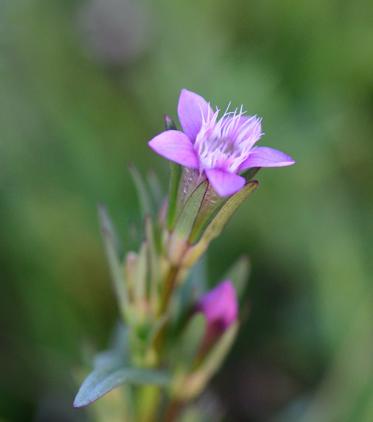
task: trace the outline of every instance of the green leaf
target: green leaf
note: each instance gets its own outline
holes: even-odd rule
[[[230,326],[225,332],[210,352],[206,357],[201,365],[198,370],[198,372],[203,373],[207,381],[217,370],[218,370],[229,351],[237,335],[238,331],[238,322]]]
[[[155,320],[150,330],[147,341],[147,347],[150,348],[154,343],[156,339],[169,321],[169,315],[165,315]]]
[[[191,244],[196,243],[206,228],[222,207],[227,200],[227,198],[219,197],[215,191],[210,184],[209,184],[202,204],[195,221],[189,240]]]
[[[194,225],[190,236],[189,240],[191,244],[195,244],[200,238],[205,230],[208,226],[213,220],[218,213],[230,199],[225,197],[219,197],[211,185],[209,184],[208,188],[206,192],[205,196]],[[244,175],[248,183],[253,181],[251,180],[260,168],[252,168],[247,171]]]
[[[180,353],[178,353],[177,364],[183,364],[190,365],[197,352],[205,333],[206,321],[205,317],[202,314],[198,313],[191,318],[186,327],[184,331],[181,335],[179,347],[180,347]],[[183,357],[184,362],[181,362],[181,357]]]
[[[178,195],[181,178],[182,172],[182,167],[179,165],[171,162],[170,167],[170,180],[168,198],[167,223],[168,230],[172,230],[173,226],[174,226],[177,214],[177,209]]]
[[[175,232],[184,237],[184,236],[188,237],[191,231],[197,215],[199,211],[209,183],[206,181],[200,183],[197,187],[192,193],[185,204],[177,221],[175,227]]]
[[[137,302],[142,304],[145,300],[147,291],[146,287],[147,281],[147,267],[148,269],[147,263],[148,245],[147,241],[144,241],[141,246],[139,254],[137,258],[136,264],[135,281],[134,286],[134,291],[135,297]]]
[[[125,286],[124,273],[119,256],[119,251],[118,242],[115,230],[106,209],[103,205],[98,205],[98,211],[104,245],[106,253],[112,280],[119,305],[120,311],[124,317],[128,303],[128,298],[126,288]]]
[[[160,208],[164,197],[164,193],[162,189],[161,184],[157,175],[154,171],[150,171],[147,175],[147,182],[152,199],[152,201],[154,204],[156,209]]]
[[[167,223],[168,230],[172,230],[174,225],[177,213],[178,201],[178,195],[181,178],[182,172],[182,166],[171,162],[170,165],[170,182],[169,187],[168,196]],[[165,130],[177,130],[176,125],[171,117],[167,115],[164,115]]]
[[[148,269],[149,273],[149,292],[151,304],[155,307],[157,300],[158,289],[159,275],[159,259],[156,246],[154,233],[155,229],[153,222],[150,217],[145,217],[145,230],[147,242],[148,261],[149,267]]]
[[[142,177],[136,167],[132,166],[129,166],[129,170],[134,182],[136,188],[139,201],[143,217],[151,214],[152,210],[151,203],[151,199],[149,195],[148,191]]]
[[[248,282],[250,270],[250,259],[246,256],[242,256],[233,264],[225,275],[223,279],[228,279],[232,281],[235,287],[238,298],[242,297],[242,295]]]
[[[189,273],[188,277],[185,282],[182,283],[178,290],[179,307],[181,311],[185,310],[188,306],[193,303],[208,289],[207,282],[208,278],[207,273],[207,261],[205,257],[203,257],[192,267]]]
[[[83,382],[74,400],[74,407],[81,407],[86,406],[120,385],[125,383],[134,384],[145,384],[166,385],[169,380],[169,375],[164,371],[133,367],[129,367],[128,330],[122,325],[118,325],[115,331],[111,349],[97,354],[94,360],[94,370]]]
[[[188,401],[200,394],[205,387],[207,383],[219,368],[229,351],[238,331],[238,323],[235,323],[227,330],[213,347],[212,349],[199,365],[196,370],[186,375],[185,379],[181,379],[180,385],[176,385],[176,394],[181,400]]]
[[[219,235],[230,218],[237,209],[250,194],[256,189],[258,185],[258,181],[251,181],[246,184],[241,190],[234,195],[230,197],[226,203],[223,206],[209,225],[203,235],[201,240],[206,241],[210,241],[215,238]]]
[[[129,367],[125,368],[114,365],[95,369],[85,380],[81,386],[75,398],[73,405],[77,408],[86,406],[95,401],[109,392],[122,384],[127,383],[139,385],[147,384],[160,385],[166,385],[169,381],[169,376],[163,371],[140,368],[133,368]]]
[[[109,346],[109,352],[115,354],[119,357],[120,361],[124,362],[129,359],[129,339],[128,341],[129,332],[128,328],[120,322],[114,327],[111,337]],[[97,362],[95,360],[95,367],[97,366]],[[100,356],[101,354],[96,355]]]
[[[122,324],[118,324],[113,334],[111,341],[110,349],[104,351],[96,354],[94,358],[93,365],[95,370],[110,368],[121,367],[125,366],[125,364],[129,359],[128,336],[128,331]]]
[[[210,242],[219,235],[233,214],[246,198],[258,187],[258,181],[250,181],[238,192],[227,200],[207,227],[200,239],[195,245],[190,248],[183,258],[183,264],[188,267],[192,266],[196,261],[206,250]]]

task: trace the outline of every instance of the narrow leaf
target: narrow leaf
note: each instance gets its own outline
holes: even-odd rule
[[[246,185],[237,193],[229,198],[209,225],[203,235],[201,239],[203,242],[210,241],[219,235],[230,218],[233,214],[248,196],[256,189],[258,185],[258,181],[252,181]]]
[[[187,325],[184,332],[181,334],[180,343],[180,351],[176,362],[177,364],[189,366],[196,354],[199,346],[204,336],[206,324],[206,320],[204,316],[200,314],[195,314],[190,320]],[[181,359],[182,356],[185,359]]]
[[[139,254],[136,263],[136,268],[134,288],[135,297],[137,302],[141,304],[145,303],[146,297],[146,292],[147,264],[147,256],[148,244],[145,240],[141,246]]]
[[[156,339],[161,333],[169,321],[169,315],[165,315],[162,317],[157,319],[154,323],[149,333],[149,337],[147,341],[147,346],[149,349],[156,340]]]
[[[239,192],[229,198],[216,215],[207,227],[200,239],[185,255],[183,259],[183,264],[188,267],[194,264],[199,257],[205,252],[210,242],[219,235],[233,214],[245,199],[258,187],[258,181],[250,181]]]
[[[209,379],[219,368],[230,349],[237,334],[239,324],[236,322],[225,332],[218,342],[212,349],[205,359],[198,371],[200,371],[205,374],[206,378]]]
[[[161,371],[139,368],[108,367],[94,370],[85,380],[81,386],[74,400],[74,407],[81,407],[86,406],[95,401],[115,388],[125,383],[135,384],[139,385],[144,384],[165,385],[169,382],[169,377],[165,372]]]
[[[189,304],[195,303],[200,296],[207,290],[207,282],[208,278],[207,273],[207,262],[204,256],[191,269],[189,275],[185,282],[181,284],[178,291],[178,295],[180,312],[187,308]]]
[[[229,351],[238,331],[238,322],[228,329],[214,346],[210,352],[195,371],[186,376],[186,377],[179,386],[177,394],[182,400],[190,400],[198,395],[205,387],[207,383],[217,370],[218,370]]]
[[[112,280],[115,292],[119,303],[119,307],[124,317],[128,300],[123,271],[118,252],[118,244],[116,234],[112,223],[109,217],[106,208],[102,205],[98,205],[98,211],[104,245],[109,265]]]
[[[168,229],[172,230],[176,219],[178,203],[178,195],[181,178],[182,172],[182,167],[179,165],[174,163],[170,163],[170,181],[168,195],[167,224]],[[177,130],[176,125],[171,117],[167,115],[164,115],[165,130]]]
[[[157,175],[154,171],[150,171],[147,176],[147,181],[152,198],[154,204],[155,204],[156,208],[160,208],[163,198],[163,192],[161,186],[161,184]]]
[[[191,231],[197,215],[202,203],[208,185],[208,181],[203,181],[205,182],[200,183],[190,196],[185,204],[177,221],[175,227],[175,232],[184,236],[188,237]]]
[[[94,369],[103,368],[119,365],[123,366],[129,359],[128,329],[122,324],[118,323],[115,327],[111,337],[110,344],[110,348],[107,350],[99,353],[95,356],[94,361]]]
[[[178,209],[182,209],[185,204],[187,200],[199,184],[201,181],[201,176],[199,170],[183,167],[182,172],[178,195]]]
[[[148,248],[149,276],[149,292],[151,304],[154,306],[156,305],[158,289],[159,273],[159,269],[158,256],[156,248],[154,232],[155,229],[152,221],[150,217],[145,218],[145,230]]]
[[[134,182],[136,188],[139,201],[142,213],[143,216],[151,214],[152,209],[151,204],[151,200],[145,184],[142,177],[136,167],[132,166],[129,166],[129,170]]]
[[[168,198],[167,222],[168,230],[172,230],[176,219],[177,213],[177,209],[178,195],[181,178],[182,172],[182,167],[179,165],[171,162],[170,167],[170,180]]]
[[[232,281],[235,287],[238,298],[242,297],[242,295],[247,284],[249,278],[250,268],[250,259],[246,256],[242,256],[232,265],[224,277],[224,279],[228,279]]]
[[[219,197],[215,191],[210,184],[209,184],[199,212],[194,224],[189,240],[192,244],[196,242],[207,227],[222,207],[227,200],[227,198]]]

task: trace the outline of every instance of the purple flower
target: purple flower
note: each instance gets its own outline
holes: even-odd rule
[[[149,142],[149,146],[158,154],[185,167],[196,169],[206,176],[218,195],[225,196],[233,194],[240,190],[245,184],[245,178],[239,174],[250,168],[257,167],[279,167],[291,165],[296,163],[291,157],[280,151],[267,147],[259,147],[254,145],[262,137],[261,124],[261,119],[255,116],[247,116],[242,107],[232,112],[227,110],[219,117],[220,109],[214,111],[203,97],[190,91],[183,89],[180,94],[178,106],[178,115],[183,131],[169,130],[161,133]]]
[[[213,289],[201,297],[196,306],[196,311],[203,313],[207,321],[207,331],[225,331],[230,325],[236,321],[238,312],[238,307],[235,289],[230,279],[222,282]]]

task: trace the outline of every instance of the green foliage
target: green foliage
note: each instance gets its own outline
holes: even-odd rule
[[[181,179],[182,171],[182,167],[179,165],[171,162],[170,167],[170,181],[168,199],[168,206],[167,221],[169,230],[173,229],[175,221],[177,214],[177,201],[178,193]]]
[[[178,235],[188,238],[191,232],[202,203],[208,185],[208,181],[204,181],[199,184],[191,194],[187,200],[178,217],[175,225],[174,232]]]
[[[209,224],[201,237],[200,242],[203,244],[209,244],[212,239],[216,238],[220,234],[232,215],[249,195],[256,189],[258,185],[258,181],[250,181],[238,192],[229,198],[215,216],[211,220]]]
[[[102,234],[112,280],[113,281],[114,289],[118,299],[120,310],[124,316],[126,314],[128,303],[128,296],[125,284],[123,266],[119,254],[119,241],[116,232],[104,206],[100,205],[98,208]]]
[[[156,385],[163,386],[167,384],[169,380],[169,376],[163,371],[143,368],[138,368],[130,366],[129,357],[124,352],[128,342],[128,335],[124,333],[121,340],[114,349],[102,353],[96,357],[95,362],[94,369],[83,382],[74,401],[74,407],[84,407],[95,401],[117,387],[124,384],[137,385]]]
[[[224,279],[228,279],[232,281],[236,290],[237,296],[240,300],[242,298],[249,280],[250,268],[250,262],[247,256],[243,256],[237,260],[229,269],[223,278]]]
[[[139,172],[135,166],[130,166],[129,170],[134,182],[136,189],[138,197],[143,218],[148,215],[152,215],[152,208],[150,195],[147,187],[142,177]]]

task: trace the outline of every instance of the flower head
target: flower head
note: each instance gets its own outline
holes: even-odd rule
[[[230,279],[222,282],[213,289],[201,297],[196,306],[196,311],[203,313],[207,321],[207,330],[219,330],[219,331],[227,329],[230,325],[236,321],[238,312],[238,307],[235,289]]]
[[[247,116],[242,107],[233,111],[226,110],[220,117],[220,109],[213,110],[204,98],[183,88],[180,95],[178,106],[178,116],[183,131],[169,130],[161,133],[149,142],[149,146],[160,155],[183,166],[196,169],[207,178],[219,196],[226,196],[236,193],[245,185],[245,178],[239,174],[250,168],[257,167],[279,167],[291,165],[296,163],[291,157],[280,151],[267,147],[259,147],[254,145],[262,137],[261,124],[261,119],[255,116]]]

